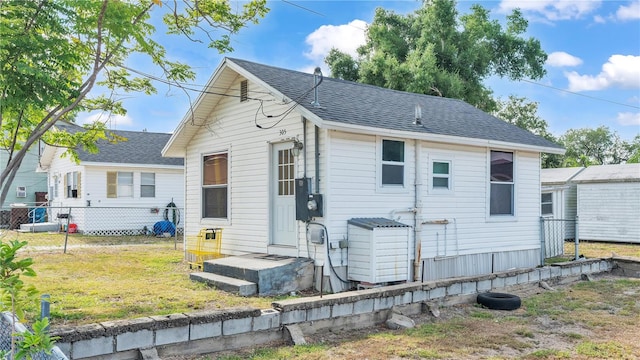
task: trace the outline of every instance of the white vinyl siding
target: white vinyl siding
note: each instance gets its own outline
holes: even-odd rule
[[[577,189],[578,235],[580,240],[587,240],[621,242],[640,243],[640,182],[621,182],[619,183],[578,183]]]
[[[185,175],[187,192],[185,201],[187,205],[185,229],[188,237],[195,237],[200,229],[206,227],[223,227],[223,238],[233,241],[222,241],[222,252],[229,255],[253,252],[269,253],[270,218],[269,214],[270,198],[269,188],[272,178],[269,168],[271,159],[271,144],[296,138],[302,141],[303,137],[301,117],[294,112],[284,118],[276,120],[260,115],[256,117],[256,112],[261,104],[253,98],[273,99],[263,89],[254,87],[253,82],[248,84],[248,101],[240,102],[237,97],[241,79],[235,78],[235,82],[228,84],[234,97],[225,97],[215,104],[215,113],[207,119],[203,129],[190,139],[185,158]],[[228,212],[226,218],[206,218],[202,216],[202,163],[204,155],[224,149],[229,153],[228,192]],[[308,121],[308,141],[303,145],[307,152],[308,169],[313,169],[313,125]],[[264,114],[280,114],[287,107],[271,101],[264,101]],[[307,253],[306,241],[299,241],[296,248],[286,250],[280,249],[273,251],[291,251],[280,255],[300,256]],[[296,223],[300,233],[304,234],[304,227]],[[203,99],[203,106],[214,106]],[[277,125],[271,129],[265,129],[278,121]],[[303,166],[296,166],[296,171],[302,171]],[[254,121],[265,128],[257,128]],[[301,162],[302,154],[295,160]],[[302,173],[296,173],[295,177],[301,177]]]

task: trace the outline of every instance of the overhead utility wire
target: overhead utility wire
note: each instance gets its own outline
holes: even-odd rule
[[[325,15],[323,14],[310,9],[294,3],[290,1],[282,0],[282,2],[299,8],[304,10],[315,14],[320,16],[325,17]]]
[[[522,81],[536,85],[571,94],[588,98],[593,100],[597,100],[614,104],[618,105],[632,108],[636,109],[640,109],[640,106],[637,106],[614,101],[612,100],[596,97],[579,93],[551,86],[524,79],[520,81]]]
[[[123,65],[118,64],[117,66],[135,73],[152,80],[160,82],[165,84],[179,87],[183,89],[199,93],[215,95],[229,97],[240,98],[240,95],[236,95],[224,93],[220,93],[206,90],[189,87],[177,82],[172,82],[153,75],[142,72],[138,70],[133,69]],[[266,101],[261,99],[248,97],[250,98],[247,99],[251,100]],[[255,93],[272,94],[267,92],[261,92],[251,91]],[[206,88],[206,86],[203,87]]]
[[[257,128],[264,129],[270,129],[276,126],[290,113],[300,104],[299,100],[303,98],[313,91],[321,84],[323,80],[323,76],[320,74],[320,78],[317,84],[314,84],[314,86],[296,98],[289,101],[284,104],[295,102],[295,104],[285,111],[278,115],[268,115],[264,113],[263,104],[260,99],[260,105],[256,112],[254,119],[254,123]],[[264,116],[268,118],[274,118],[282,117],[278,121],[267,127],[263,127],[257,123],[258,112],[261,111]]]

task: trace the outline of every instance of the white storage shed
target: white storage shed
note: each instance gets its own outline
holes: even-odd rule
[[[590,166],[573,178],[573,182],[577,183],[577,212],[579,219],[578,225],[579,237],[582,240],[640,243],[640,164],[620,164],[618,165],[610,165]]]

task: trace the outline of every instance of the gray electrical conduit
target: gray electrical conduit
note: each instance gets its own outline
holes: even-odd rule
[[[350,284],[351,282],[343,279],[340,276],[336,271],[332,263],[332,261],[329,252],[329,245],[328,247],[329,236],[328,231],[325,225],[321,223],[315,222],[309,221],[311,222],[307,222],[307,234],[309,225],[317,225],[322,227],[325,234],[325,238],[327,243],[326,250],[327,248],[326,255],[328,260],[329,266],[331,270],[338,280],[345,284]]]

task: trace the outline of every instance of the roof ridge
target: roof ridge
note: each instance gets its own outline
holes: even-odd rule
[[[356,86],[367,87],[381,91],[385,91],[414,96],[419,97],[427,97],[433,99],[437,99],[445,101],[452,101],[461,102],[468,105],[472,105],[460,99],[441,96],[438,96],[421,93],[409,92],[411,91],[393,89],[365,83],[337,78],[323,75],[323,81],[332,81],[339,82]],[[248,63],[281,71],[296,73],[311,77],[313,74],[297,70],[289,69],[280,67],[237,58],[227,57],[227,59],[235,63],[240,62]]]

